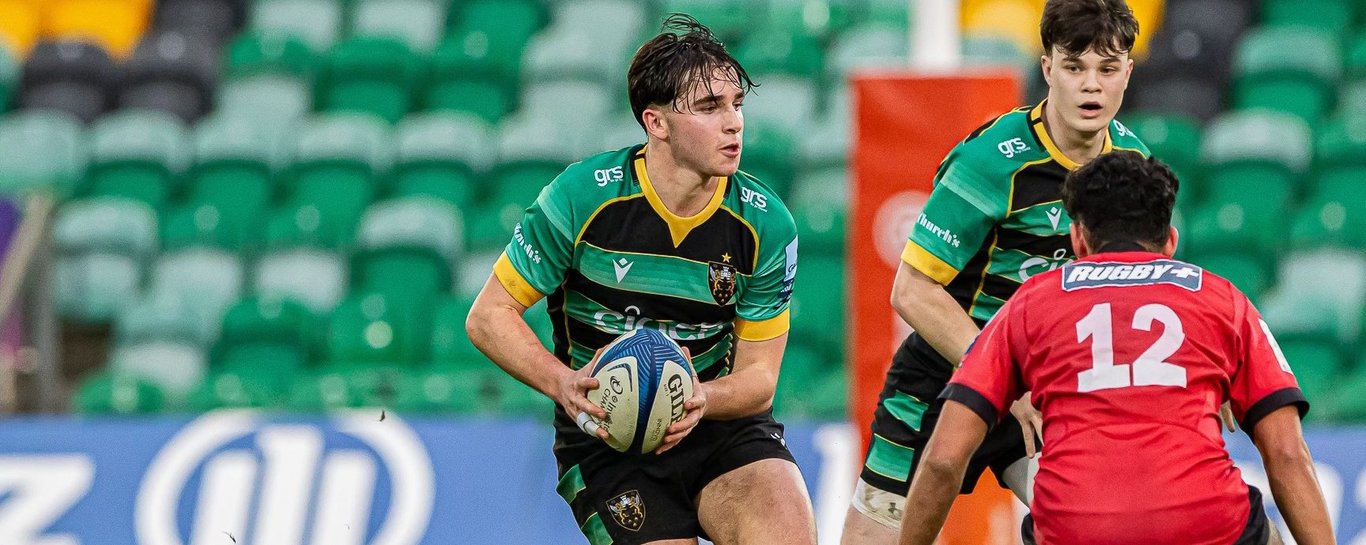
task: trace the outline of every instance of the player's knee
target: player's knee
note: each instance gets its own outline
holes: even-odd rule
[[[879,524],[892,529],[900,528],[906,500],[905,496],[882,490],[868,484],[861,478],[857,483],[852,502],[852,506],[860,513]]]

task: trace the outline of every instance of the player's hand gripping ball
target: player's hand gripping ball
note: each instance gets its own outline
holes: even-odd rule
[[[621,336],[603,348],[589,375],[599,380],[599,387],[588,391],[586,395],[590,402],[606,411],[607,419],[600,420],[585,413],[577,415],[578,424],[584,431],[595,435],[598,428],[606,429],[609,435],[605,442],[620,452],[647,453],[654,451],[662,442],[670,425],[683,419],[685,415],[684,403],[693,396],[693,369],[681,346],[656,329],[636,329]]]

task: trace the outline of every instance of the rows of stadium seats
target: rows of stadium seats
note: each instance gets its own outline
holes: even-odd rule
[[[253,405],[312,411],[322,407],[381,405],[401,410],[544,414],[548,402],[496,370],[464,338],[462,317],[524,207],[565,164],[590,153],[637,143],[641,132],[626,110],[624,74],[629,55],[666,12],[686,11],[713,27],[761,85],[747,101],[745,167],[783,194],[798,221],[803,253],[793,305],[793,327],[776,405],[786,415],[840,417],[846,402],[843,293],[827,288],[845,276],[846,156],[850,119],[846,76],[858,68],[903,66],[907,57],[907,2],[900,0],[750,0],[745,9],[706,0],[253,0],[162,0],[149,36],[212,35],[211,97],[191,116],[151,103],[88,116],[62,104],[25,108],[0,122],[0,183],[7,194],[47,185],[67,200],[57,218],[59,307],[67,321],[114,323],[113,353],[103,371],[83,381],[74,405],[85,412],[139,412]],[[1316,20],[1267,0],[1260,29],[1253,4],[1239,0],[1130,0],[1144,24],[1148,61],[1141,63],[1122,119],[1180,172],[1186,185],[1179,204],[1184,256],[1231,278],[1258,301],[1323,419],[1366,420],[1366,356],[1361,329],[1366,298],[1364,130],[1351,118],[1359,52],[1348,25],[1282,28]],[[1012,66],[1036,80],[1038,0],[964,1],[965,52],[968,63]],[[193,32],[161,22],[172,4],[222,1],[233,17],[189,19],[234,33]],[[1348,50],[1329,61],[1292,58],[1282,40],[1326,33]],[[1331,101],[1266,99],[1317,96],[1309,90],[1329,80]],[[1348,6],[1348,22],[1360,20],[1349,1],[1315,0],[1314,5]],[[538,335],[549,337],[543,311],[532,310]],[[1212,57],[1237,68],[1203,72]],[[41,44],[29,54],[24,73],[40,58]],[[1340,76],[1323,78],[1330,63]]]

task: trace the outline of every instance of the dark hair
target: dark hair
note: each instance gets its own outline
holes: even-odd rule
[[[1062,203],[1071,218],[1086,228],[1088,245],[1097,250],[1110,243],[1135,243],[1146,246],[1166,244],[1168,238],[1171,216],[1180,184],[1174,173],[1162,161],[1129,151],[1116,151],[1098,157],[1068,175],[1062,187]]]
[[[634,55],[628,70],[628,95],[631,108],[637,122],[644,126],[642,112],[652,105],[670,104],[679,112],[677,99],[689,90],[693,83],[700,80],[709,86],[712,79],[719,73],[741,89],[747,92],[756,86],[740,64],[710,30],[695,19],[685,14],[672,13],[663,21],[661,33],[641,46]]]
[[[1138,22],[1124,0],[1048,0],[1044,8],[1040,28],[1040,32],[1045,54],[1051,54],[1055,46],[1062,53],[1080,55],[1090,48],[1103,56],[1116,56],[1132,50],[1139,31]]]

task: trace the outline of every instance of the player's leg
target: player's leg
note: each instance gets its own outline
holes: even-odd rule
[[[816,545],[814,516],[807,491],[797,466],[787,459],[771,458],[757,461],[730,471],[714,479],[704,487],[698,497],[698,517],[704,530],[716,545]]]
[[[901,516],[904,512],[905,496],[878,489],[860,479],[856,486],[852,503],[847,511],[841,541],[843,545],[893,543],[897,540]]]
[[[935,401],[935,395],[945,386],[940,378],[929,376],[908,361],[899,358],[895,360],[874,415],[872,438],[845,522],[841,540],[846,545],[888,545],[897,542],[901,519],[906,509],[905,497],[909,489],[909,481],[917,464],[917,452],[923,450],[933,429],[941,405]]]

